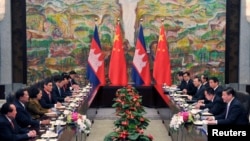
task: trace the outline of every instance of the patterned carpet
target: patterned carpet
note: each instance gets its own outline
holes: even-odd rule
[[[101,108],[99,109],[89,109],[88,112],[88,118],[92,119],[94,123],[93,123],[90,135],[87,137],[87,141],[103,141],[104,137],[114,129],[113,123],[117,118],[114,113],[115,113],[115,109],[113,108]],[[149,108],[145,107],[146,113],[144,116],[148,118],[150,121],[149,125],[145,131],[145,135],[150,134],[154,137],[154,141],[171,141],[171,139],[168,135],[168,132],[165,127],[156,109],[152,108]]]

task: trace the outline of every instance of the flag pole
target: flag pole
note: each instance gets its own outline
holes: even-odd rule
[[[112,86],[126,86],[128,83],[127,71],[126,60],[124,53],[123,44],[123,39],[122,32],[119,21],[121,20],[118,17],[116,26],[114,30],[115,30],[113,45],[112,51],[110,56],[109,71],[109,78]]]
[[[137,38],[135,46],[135,51],[133,59],[132,74],[132,78],[136,86],[137,85],[149,85],[151,84],[150,71],[149,60],[148,58],[146,46],[143,32],[143,28],[142,24],[143,20],[142,18],[138,21],[139,25],[137,31]],[[141,65],[142,64],[144,65]]]
[[[171,70],[171,64],[168,50],[168,46],[166,32],[164,28],[164,17],[161,21],[160,33],[159,34],[158,45],[155,59],[154,63],[153,74],[154,79],[157,85],[161,85],[166,83],[166,85],[170,86],[172,85]],[[165,67],[162,67],[163,66]]]
[[[94,86],[101,85],[105,85],[105,76],[104,63],[104,59],[101,47],[101,45],[99,37],[97,24],[98,18],[91,19],[95,21],[95,24],[90,47],[87,66],[87,72],[86,79],[88,79],[90,84]],[[99,66],[96,66],[96,62],[98,62]],[[94,58],[96,59],[93,59]]]
[[[139,28],[138,33],[139,34],[140,27],[142,26],[143,20],[141,17],[140,22],[138,30]]]
[[[162,18],[161,21],[161,26],[165,25],[164,24],[164,18]],[[163,83],[164,87],[166,87],[166,82]]]

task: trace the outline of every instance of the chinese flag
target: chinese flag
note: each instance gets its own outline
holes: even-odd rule
[[[171,66],[169,54],[168,48],[165,31],[163,24],[160,29],[160,34],[158,42],[158,48],[157,46],[156,56],[154,62],[153,75],[155,82],[157,85],[161,85],[165,83],[166,85],[170,86],[172,85],[171,72]]]
[[[95,27],[94,34],[92,39],[91,46],[89,53],[88,59],[87,72],[87,78],[90,82],[92,84],[95,86],[100,85],[104,85],[105,83],[104,63],[104,56],[102,52],[101,46],[98,33],[98,29],[96,25]]]
[[[111,54],[110,62],[109,67],[109,78],[111,82],[111,85],[123,86],[127,85],[128,81],[127,71],[126,60],[124,55],[123,42],[121,32],[120,24],[118,23],[116,27],[115,35],[114,39],[113,48]]]

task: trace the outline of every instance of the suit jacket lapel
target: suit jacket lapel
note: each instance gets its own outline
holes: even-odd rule
[[[14,121],[12,119],[13,127],[11,123],[7,118],[6,116],[5,119],[8,123],[10,128],[11,128],[14,133],[16,133],[16,127],[15,129],[16,126]]]

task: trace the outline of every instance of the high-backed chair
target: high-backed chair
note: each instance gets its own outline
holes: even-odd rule
[[[245,109],[247,112],[247,113],[249,117],[250,111],[250,96],[248,92],[242,91],[237,91],[236,94],[236,98],[238,98],[243,105]]]
[[[9,93],[6,98],[6,102],[13,103],[15,99],[15,94],[13,93]]]

